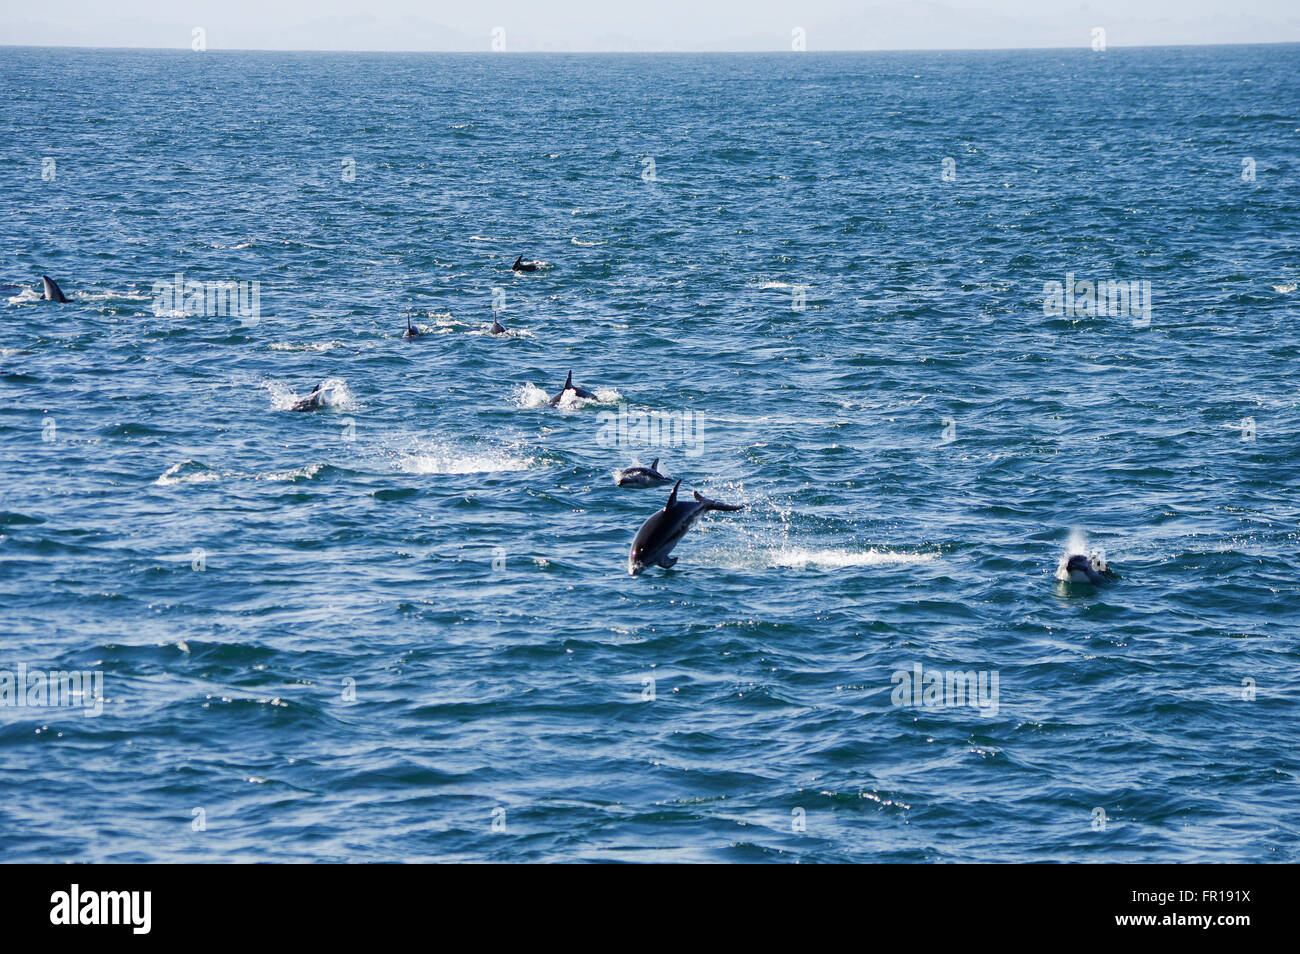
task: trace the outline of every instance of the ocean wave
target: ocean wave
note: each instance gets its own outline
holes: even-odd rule
[[[269,345],[270,349],[274,351],[295,352],[307,352],[322,353],[346,346],[344,342],[337,340],[318,342],[274,342]]]
[[[187,460],[170,467],[153,482],[158,486],[171,486],[206,483],[227,480],[248,480],[274,482],[294,482],[304,479],[311,479],[318,475],[325,465],[321,463],[314,463],[286,470],[263,473],[254,473],[231,470],[220,471],[194,460]]]
[[[153,482],[159,486],[172,486],[182,484],[203,483],[222,479],[222,474],[205,466],[194,460],[187,460],[170,467]]]

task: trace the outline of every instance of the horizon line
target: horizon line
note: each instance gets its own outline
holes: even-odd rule
[[[72,44],[52,44],[0,43],[0,49],[47,49],[99,51],[170,51],[180,53],[311,53],[334,54],[431,54],[507,56],[532,55],[554,56],[577,55],[749,55],[778,54],[796,56],[825,54],[973,52],[1041,52],[1064,51],[1108,52],[1112,50],[1170,49],[1216,47],[1300,46],[1300,40],[1264,41],[1141,44],[1129,45],[1108,43],[1104,51],[1094,51],[1087,44],[1032,47],[892,47],[869,49],[822,49],[797,51],[788,49],[610,50],[593,49],[577,50],[543,50],[375,49],[265,48],[212,48],[196,51],[184,46],[129,46],[125,45],[87,46]]]

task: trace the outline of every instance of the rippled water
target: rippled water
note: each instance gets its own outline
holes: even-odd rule
[[[4,860],[1297,860],[1298,521],[1298,46],[983,53],[655,56],[375,55],[0,49],[0,597],[4,669],[102,671],[104,711],[0,706],[0,857]],[[747,509],[705,517],[679,544],[676,569],[627,575],[628,542],[669,489],[617,489],[614,470],[657,457],[674,481]],[[1150,314],[1047,315],[1050,282],[1149,281]],[[259,282],[257,316],[196,315],[155,293],[180,272],[186,281]],[[996,677],[995,706],[925,706],[898,690],[915,667]],[[1117,579],[1100,589],[1054,579],[1073,533],[1077,549],[1103,548]],[[616,426],[644,411],[687,427],[690,446],[628,446]],[[303,415],[285,410],[324,378],[336,379],[336,406]],[[570,370],[598,399],[545,407]],[[39,302],[40,274],[56,277],[71,303]],[[518,254],[548,263],[531,275],[508,270]],[[486,335],[495,303],[509,336]],[[408,318],[427,334],[402,341]]]

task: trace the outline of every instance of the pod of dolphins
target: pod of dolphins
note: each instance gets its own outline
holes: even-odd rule
[[[678,501],[679,479],[675,484],[664,507],[654,512],[643,522],[632,542],[628,560],[628,573],[635,576],[654,565],[669,570],[679,561],[670,555],[681,539],[700,517],[711,511],[732,512],[744,509],[742,505],[730,505],[705,497],[696,491],[690,501]],[[1058,581],[1101,586],[1114,580],[1115,575],[1102,555],[1095,552],[1090,554],[1068,553],[1062,556],[1056,575]],[[671,480],[658,470],[659,457],[647,467],[635,466],[620,470],[615,475],[617,487],[644,488],[665,484]],[[290,411],[303,412],[321,409],[336,403],[337,392],[332,382],[326,381],[315,386],[309,394],[292,405]],[[571,369],[560,391],[548,399],[547,406],[556,408],[570,391],[578,399],[591,400],[597,397],[592,391],[574,384]],[[42,274],[42,300],[67,303],[68,299],[54,279]],[[524,261],[521,254],[510,267],[514,272],[536,272],[540,266],[537,261]],[[414,326],[408,316],[404,339],[419,339],[424,334]],[[506,330],[495,317],[490,332],[494,335],[506,335]]]

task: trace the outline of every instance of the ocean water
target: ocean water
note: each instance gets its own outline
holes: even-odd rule
[[[1300,854],[1297,736],[1300,431],[1300,46],[1020,52],[623,56],[379,55],[0,49],[0,676],[86,670],[103,684],[69,708],[11,691],[0,711],[0,861],[1295,861]],[[674,481],[747,509],[707,516],[681,541],[675,569],[628,576],[627,545],[669,489],[617,489],[613,470],[657,457]],[[180,281],[246,283],[245,314],[217,314],[167,293]],[[1138,282],[1127,309],[1053,309],[1053,281],[1080,303],[1088,282]],[[1056,580],[1064,553],[1102,548],[1116,578],[1101,588]],[[934,672],[974,672],[984,702],[922,692]],[[336,379],[336,405],[305,415],[285,410],[323,379]],[[569,372],[598,398],[544,407]],[[71,303],[38,301],[42,273],[56,278]],[[547,263],[534,274],[509,271],[519,254]],[[496,313],[510,335],[484,333]]]

